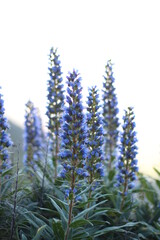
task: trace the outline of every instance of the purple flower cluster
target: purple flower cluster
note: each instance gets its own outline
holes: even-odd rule
[[[8,133],[7,132],[8,127],[9,129],[7,118],[5,117],[4,116],[5,111],[4,106],[4,100],[2,99],[2,95],[0,92],[0,173],[4,170],[10,167],[10,164],[8,148],[12,145],[12,142]]]
[[[25,153],[24,158],[24,165],[27,167],[31,167],[35,172],[37,165],[38,161],[41,161],[43,157],[43,154],[42,154],[44,146],[44,140],[43,142],[44,134],[42,128],[42,124],[38,109],[34,107],[34,104],[30,101],[28,101],[26,105],[25,124],[24,146]]]
[[[114,81],[115,81],[113,74],[112,64],[110,60],[109,60],[105,68],[105,73],[103,87],[103,114],[104,120],[105,140],[105,151],[107,155],[107,159],[109,162],[109,167],[111,167],[111,162],[114,160],[111,160],[115,157],[115,153],[117,146],[118,136],[119,132],[118,130],[119,124],[118,113],[119,111],[117,106],[118,104],[117,97],[115,93]]]
[[[57,168],[59,148],[59,144],[60,126],[60,121],[62,116],[64,101],[64,93],[62,81],[63,81],[62,76],[61,67],[59,57],[59,55],[57,55],[57,51],[52,48],[51,48],[49,56],[49,64],[50,62],[49,72],[50,80],[48,80],[48,93],[47,97],[48,99],[48,103],[46,115],[48,116],[48,125],[50,140],[50,144],[49,148],[51,153],[51,156],[55,170],[54,176],[56,179],[57,175]]]
[[[117,176],[117,182],[116,186],[121,187],[119,186],[123,186],[123,190],[121,194],[126,195],[128,191],[128,189],[132,189],[134,186],[134,182],[136,179],[136,173],[138,170],[137,164],[138,162],[136,158],[137,153],[137,149],[136,142],[137,142],[136,133],[134,129],[135,127],[133,108],[129,107],[125,113],[123,120],[124,121],[123,126],[122,125],[123,130],[121,138],[120,153],[120,155],[118,163],[119,174]]]
[[[88,150],[87,161],[86,163],[87,169],[90,175],[89,178],[89,182],[92,186],[92,190],[97,186],[97,182],[100,178],[104,176],[104,167],[102,162],[103,160],[102,148],[103,142],[103,135],[102,120],[101,115],[99,111],[100,105],[99,97],[97,87],[93,87],[89,89],[89,94],[87,102],[87,144]]]
[[[67,76],[67,94],[66,99],[67,105],[64,110],[62,129],[61,140],[62,140],[61,145],[61,150],[59,155],[62,163],[63,169],[60,174],[60,177],[70,179],[70,188],[66,190],[66,196],[72,193],[73,194],[75,193],[79,180],[89,176],[89,174],[84,167],[84,162],[86,158],[87,154],[87,150],[85,145],[86,141],[86,134],[84,118],[82,102],[82,97],[81,93],[82,89],[81,84],[81,79],[78,74],[75,70]]]
[[[59,55],[57,55],[57,50],[55,50],[52,48],[51,48],[49,56],[49,64],[50,62],[49,72],[50,80],[48,80],[48,93],[47,97],[48,99],[48,103],[46,115],[47,115],[49,120],[48,124],[48,128],[50,131],[51,135],[57,135],[59,130],[60,124],[60,119],[63,111],[64,97],[64,93],[62,81],[63,81],[62,76],[61,68],[60,64]]]

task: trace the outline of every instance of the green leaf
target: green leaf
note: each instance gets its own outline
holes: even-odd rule
[[[95,237],[103,235],[108,232],[116,231],[120,231],[118,230],[122,231],[123,229],[124,233],[126,231],[122,228],[125,226],[113,226],[111,227],[107,227],[99,231],[96,231],[98,232],[94,235],[97,236]]]
[[[91,207],[84,210],[77,215],[74,219],[77,220],[81,219],[83,217],[92,210],[98,206],[106,202],[108,200],[104,200],[104,201],[98,203],[92,206]]]
[[[49,196],[57,202],[55,203],[58,203],[60,207],[61,207],[66,211],[67,211],[66,208],[67,206],[68,208],[68,204],[65,202],[53,196],[49,195],[46,196]]]
[[[2,173],[2,177],[3,177],[9,174],[10,175],[11,173],[11,176],[15,167],[16,169],[16,166],[12,166],[14,167],[10,167],[10,168],[3,171]]]
[[[73,221],[70,225],[71,228],[77,228],[87,224],[90,224],[92,227],[93,225],[91,222],[91,221],[84,219],[81,219]]]
[[[53,224],[54,225],[52,225],[54,233],[56,240],[64,240],[64,236],[65,232],[64,234],[64,229],[63,229],[61,221],[58,220],[58,222],[55,218]]]
[[[57,204],[50,196],[49,199],[50,199],[52,204],[57,210],[60,215],[61,219],[63,220],[66,225],[67,223],[67,218],[65,216],[63,211],[62,210]]]
[[[13,176],[8,179],[4,179],[4,181],[2,181],[2,185],[7,183],[11,184],[15,181],[17,176],[15,175]],[[20,179],[20,176],[24,176],[24,174],[19,174],[18,176]]]
[[[111,181],[112,181],[116,173],[116,171],[114,169],[109,171],[108,179]]]
[[[143,192],[145,192],[146,198],[147,196],[148,201],[154,205],[155,201],[155,190],[154,190],[152,185],[150,185],[152,184],[148,182],[147,179],[146,179],[143,177],[138,179],[140,180],[140,181],[143,187],[144,187]]]
[[[98,216],[101,216],[106,215],[107,211],[108,213],[108,209],[101,209],[99,210],[95,210],[95,213],[93,215],[92,214],[90,218],[92,219],[93,217],[93,219]]]
[[[146,239],[146,238],[143,234],[139,233],[138,236],[139,238]]]
[[[156,183],[159,188],[160,188],[160,180],[156,180]]]
[[[96,232],[95,237],[103,235],[106,233],[114,231],[119,232],[128,232],[124,229],[129,227],[130,228],[137,226],[137,225],[141,225],[147,229],[147,230],[156,235],[158,232],[157,230],[150,225],[146,223],[141,221],[142,222],[130,222],[126,224],[119,226],[117,226],[107,227],[101,230]]]
[[[82,229],[79,230],[81,231],[76,231],[75,229],[76,232],[72,238],[72,240],[78,240],[87,239],[89,237],[89,233],[85,230],[85,232],[83,227]]]
[[[160,225],[157,221],[157,223],[155,223],[156,228],[160,231]]]
[[[158,175],[160,176],[160,171],[159,171],[155,168],[153,168]]]
[[[36,235],[33,239],[34,240],[41,240],[41,238],[43,235],[45,228],[46,230],[47,225],[44,225],[39,228],[38,229]]]
[[[27,240],[27,238],[22,232],[22,240]]]
[[[42,207],[38,208],[42,211],[51,213],[55,213],[56,211],[53,210],[48,208],[40,208]]]
[[[93,225],[103,225],[104,226],[106,224],[111,224],[107,221],[103,221],[97,220],[91,220],[91,223],[93,223]]]
[[[51,228],[47,225],[46,224],[46,219],[42,216],[40,214],[29,211],[26,209],[22,207],[18,207],[17,210],[20,215],[24,215],[22,216],[26,219],[30,226],[34,227],[30,229],[36,229],[36,230],[40,228],[45,225],[45,228],[43,228],[44,234],[46,238],[46,240],[48,239],[52,239],[50,238],[53,237],[53,232],[52,228]],[[37,215],[38,215],[38,217],[34,216]],[[44,220],[44,221],[42,220],[43,218]],[[34,234],[35,236],[35,233]]]
[[[86,240],[91,240],[95,239],[89,236],[85,236],[84,235],[77,237],[73,237],[72,240],[83,240],[81,239]]]

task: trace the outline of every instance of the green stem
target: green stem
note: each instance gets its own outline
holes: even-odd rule
[[[1,187],[2,183],[2,174],[0,172],[0,204],[1,202],[1,191],[2,185]],[[2,160],[0,158],[0,169],[2,169]],[[0,156],[1,158],[1,154]]]
[[[48,140],[47,143],[47,147],[45,156],[45,160],[43,172],[42,184],[41,199],[40,205],[42,206],[43,201],[44,187],[45,178],[47,166],[48,154]]]
[[[109,136],[109,160],[108,167],[108,171],[110,171],[112,167],[112,138],[110,134]],[[111,116],[111,105],[109,100],[108,104],[109,104],[108,108],[109,106],[109,116]],[[112,130],[112,125],[110,121],[109,124],[109,130]]]
[[[121,206],[120,207],[120,211],[122,211],[124,205],[125,197],[125,192],[127,191],[128,185],[128,177],[129,176],[125,175],[124,190],[123,188],[122,197]],[[129,165],[129,160],[127,160],[126,169],[126,171],[128,171]]]
[[[68,220],[67,229],[65,235],[65,240],[69,239],[68,238],[69,230],[70,227],[69,226],[72,220],[72,216],[73,204],[73,200],[70,201],[69,210],[69,216]]]
[[[70,225],[72,221],[72,215],[74,203],[74,195],[73,191],[75,187],[76,179],[75,173],[75,169],[77,166],[79,162],[77,158],[77,161],[75,161],[74,157],[77,152],[74,146],[75,146],[75,145],[77,141],[77,136],[73,135],[73,139],[72,154],[73,152],[72,157],[72,164],[70,165],[74,166],[74,170],[73,168],[72,172],[71,189],[72,195],[72,199],[70,200],[69,211],[68,220],[67,229],[65,235],[65,240],[69,239],[68,238],[70,227]],[[73,123],[75,123],[77,119],[76,120],[75,114],[73,118]],[[76,100],[74,96],[73,97],[73,103],[76,103]],[[76,130],[74,129],[74,125],[72,125],[72,131]]]
[[[59,136],[58,132],[59,128],[58,122],[58,118],[57,107],[58,105],[56,100],[55,112],[56,118],[55,122],[56,121],[55,125],[56,135],[56,143],[55,158],[55,163],[54,161],[55,167],[55,175],[54,177],[56,180],[57,176],[57,167],[58,163],[57,165],[58,159],[59,145],[59,138],[58,134]],[[58,86],[58,82],[56,78],[55,85],[55,91],[56,91]],[[56,93],[56,98],[57,96],[57,91]]]
[[[55,161],[55,180],[57,177],[57,164],[58,156],[59,148],[59,144],[58,133],[56,136],[56,148]]]
[[[109,151],[109,160],[108,167],[108,171],[110,171],[112,167],[112,146],[111,139],[113,138],[110,137]]]
[[[72,220],[72,214],[74,202],[74,195],[73,195],[71,201],[70,202],[69,209],[69,213],[68,220],[67,229],[65,235],[65,240],[69,239],[68,238],[69,231],[70,227],[70,224]],[[73,192],[73,190],[75,186],[75,174],[74,169],[72,175],[72,180],[71,184],[72,194]]]
[[[124,205],[125,197],[125,193],[127,189],[127,184],[128,186],[127,182],[128,183],[126,176],[125,179],[124,188],[122,194],[122,199],[120,209],[121,212],[122,210]]]

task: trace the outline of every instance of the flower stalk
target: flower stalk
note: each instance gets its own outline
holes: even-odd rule
[[[133,109],[134,108],[130,107],[125,111],[125,114],[123,118],[123,122],[124,121],[122,126],[123,130],[121,137],[120,154],[118,162],[118,166],[119,172],[117,176],[117,182],[116,187],[121,187],[122,191],[121,190],[122,199],[120,208],[121,212],[124,206],[125,198],[128,193],[128,191],[134,188],[134,182],[136,179],[136,173],[138,169],[137,165],[138,161],[136,158],[137,153],[137,149],[138,149],[136,145],[137,140],[136,136],[135,127],[134,117],[135,118],[134,114]]]
[[[12,142],[8,133],[7,132],[8,128],[9,129],[8,121],[6,117],[4,117],[5,110],[4,107],[4,100],[2,99],[2,95],[0,92],[0,203],[1,201],[1,197],[2,179],[2,174],[5,169],[10,168],[11,164],[9,156],[9,152],[8,149],[11,145],[12,147]]]
[[[61,67],[60,63],[59,56],[57,53],[57,49],[55,50],[51,48],[49,56],[49,65],[50,63],[49,72],[50,80],[48,80],[48,93],[47,97],[48,99],[48,103],[46,115],[48,116],[48,124],[49,134],[51,141],[52,146],[51,147],[51,156],[53,163],[55,169],[54,178],[56,178],[58,173],[58,161],[59,145],[60,138],[59,140],[60,130],[60,120],[62,116],[63,111],[64,99],[64,93],[62,81],[63,81],[62,76]]]
[[[30,167],[35,173],[39,162],[41,162],[43,158],[44,134],[42,128],[42,124],[38,109],[34,107],[34,106],[33,102],[29,101],[26,104],[25,123],[24,145],[25,154],[24,157],[24,164],[26,167],[27,173]],[[31,179],[32,179],[33,174],[29,174]]]
[[[103,156],[102,151],[103,139],[103,135],[102,120],[101,115],[99,110],[100,108],[100,103],[99,98],[98,91],[96,87],[93,87],[89,89],[89,94],[87,104],[87,145],[88,151],[87,158],[86,167],[89,173],[88,181],[90,186],[89,193],[89,197],[90,199],[92,195],[92,191],[98,186],[100,182],[100,178],[104,176]],[[89,202],[88,204],[88,208],[90,206]]]
[[[115,79],[113,75],[113,70],[111,60],[109,60],[105,68],[104,82],[103,85],[103,112],[105,136],[105,143],[104,145],[106,156],[108,170],[114,169],[113,168],[113,163],[115,159],[116,155],[117,146],[119,130],[118,132],[119,123],[118,114],[119,111],[117,106],[118,104],[117,97],[115,93],[115,89],[114,85]]]
[[[81,83],[81,79],[78,74],[75,70],[67,76],[67,94],[66,99],[67,105],[64,110],[62,129],[61,140],[61,150],[59,155],[62,163],[63,169],[60,174],[60,175],[64,180],[68,186],[65,190],[65,196],[69,202],[69,211],[67,229],[65,235],[65,240],[68,239],[68,236],[70,228],[70,223],[72,222],[73,214],[73,208],[75,203],[80,200],[81,196],[77,194],[80,193],[79,181],[82,179],[89,176],[89,175],[85,168],[83,168],[83,164],[86,157],[86,148],[85,144],[86,140],[86,135],[84,118],[82,102],[82,96],[81,94],[82,90]]]

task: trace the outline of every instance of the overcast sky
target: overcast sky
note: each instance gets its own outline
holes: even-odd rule
[[[87,88],[96,84],[101,90],[105,67],[107,60],[111,59],[114,64],[114,75],[116,80],[115,84],[117,96],[119,103],[120,119],[128,106],[134,106],[139,151],[138,155],[140,170],[153,175],[152,166],[160,167],[160,52],[160,2],[154,0],[150,1],[136,0],[116,0],[56,0],[20,0],[0,1],[0,81],[1,91],[4,96],[6,113],[8,117],[22,126],[24,122],[25,104],[30,98],[40,110],[45,126],[47,120],[45,116],[47,98],[48,60],[49,51],[52,46],[58,49],[62,65],[62,70],[65,78],[68,72],[74,68],[78,69],[82,77],[82,83],[84,90],[84,97],[87,93]]]

